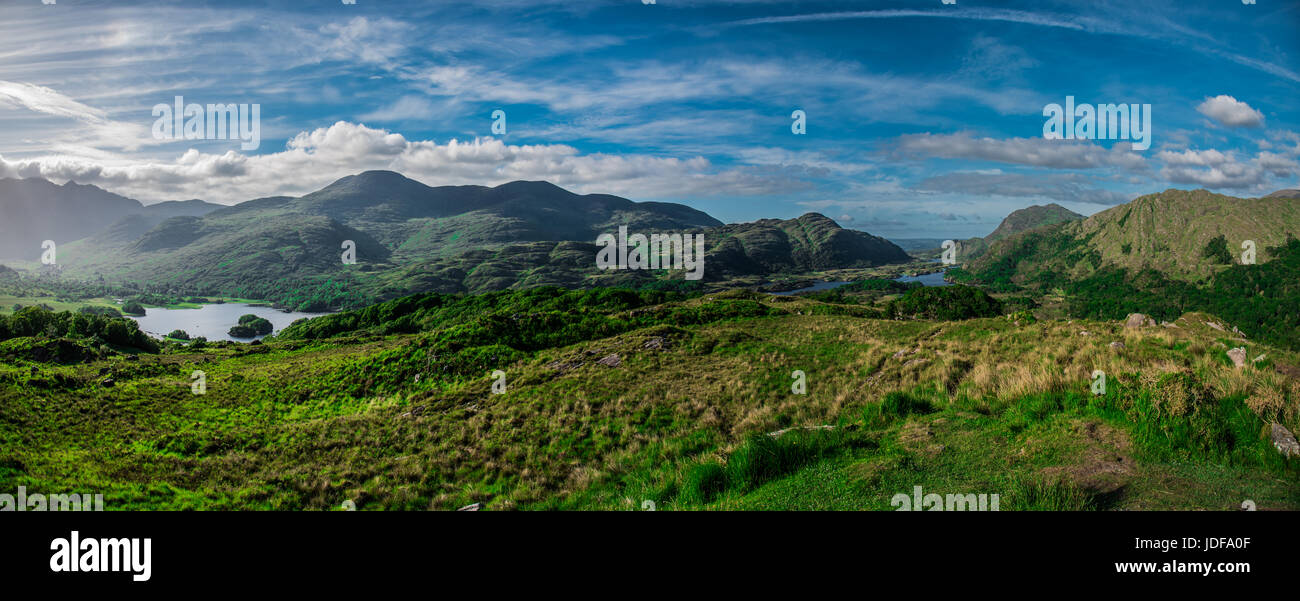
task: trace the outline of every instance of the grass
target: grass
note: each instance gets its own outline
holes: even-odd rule
[[[1016,324],[1002,317],[955,322],[863,319],[811,300],[725,292],[660,306],[670,321],[552,345],[482,343],[451,355],[440,350],[456,327],[491,316],[465,315],[412,334],[359,333],[321,340],[271,340],[261,345],[224,344],[198,350],[176,347],[131,363],[120,356],[76,365],[0,362],[0,490],[103,492],[108,509],[332,509],[351,499],[361,509],[450,509],[478,501],[493,509],[638,509],[649,499],[660,509],[893,509],[890,498],[920,486],[929,494],[999,494],[1002,509],[1232,509],[1251,498],[1262,508],[1300,508],[1296,464],[1287,464],[1259,434],[1264,422],[1253,406],[1297,430],[1294,382],[1270,368],[1225,366],[1217,340],[1200,332],[1160,328],[1125,330],[1118,322],[1052,321]],[[1294,353],[1245,342],[1251,358],[1266,351],[1275,365],[1297,365]],[[1107,373],[1106,395],[1089,394],[1090,374],[1097,368]],[[206,372],[207,395],[191,395],[190,374]],[[493,369],[506,372],[507,393],[491,394]],[[793,394],[791,372],[806,372],[807,394]],[[112,371],[116,386],[101,385],[103,367]],[[615,368],[596,362],[614,353],[621,359]],[[738,303],[753,303],[762,309],[735,313]],[[705,316],[686,324],[677,315]]]

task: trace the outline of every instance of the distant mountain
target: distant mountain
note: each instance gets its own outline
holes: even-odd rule
[[[37,177],[34,179],[0,179],[0,248],[0,258],[35,260],[41,256],[43,240],[52,240],[58,245],[91,235],[143,206],[137,201],[110,193],[94,186],[85,186],[70,182],[61,186]]]
[[[534,241],[593,240],[601,233],[625,225],[634,230],[667,231],[721,225],[719,221],[705,213],[680,204],[635,201],[604,194],[578,195],[547,182],[517,181],[494,187],[474,186],[430,187],[391,171],[370,171],[345,177],[320,190],[298,198],[265,199],[237,205],[212,216],[227,221],[238,218],[248,220],[286,214],[320,215],[369,233],[390,249],[397,259],[418,259],[433,255],[455,255],[474,248],[493,248],[509,243]]]
[[[866,267],[908,261],[912,258],[891,242],[863,232],[844,229],[824,215],[809,213],[792,220],[771,219],[692,230],[688,233],[705,235],[705,255],[704,282],[715,282],[738,276],[802,273],[824,269]],[[665,272],[646,270],[598,270],[593,259],[600,248],[592,241],[534,242],[512,244],[496,249],[481,249],[399,267],[381,277],[389,288],[381,296],[392,297],[423,291],[454,292],[479,292],[550,285],[572,288],[643,284],[666,277]],[[682,279],[679,274],[669,279]]]
[[[995,273],[1025,283],[1048,272],[1069,278],[1083,277],[1106,265],[1132,270],[1153,269],[1173,279],[1192,281],[1204,279],[1231,263],[1240,263],[1245,240],[1255,242],[1257,263],[1268,261],[1267,248],[1283,244],[1289,235],[1300,235],[1300,204],[1280,195],[1246,200],[1201,190],[1188,191],[1171,189],[1161,193],[1144,196],[1081,220],[1063,222],[1008,236],[994,243],[984,255],[973,260],[970,271],[990,277]]]
[[[725,225],[704,230],[711,267],[727,274],[738,275],[773,273],[790,273],[841,268],[870,267],[909,261],[911,257],[901,248],[888,240],[861,231],[845,229],[832,220],[818,213],[809,213],[792,220],[764,219],[749,223]]]
[[[1264,198],[1300,198],[1300,189],[1284,189],[1269,194]]]
[[[0,180],[0,258],[34,260],[40,257],[43,240],[52,240],[60,246],[97,234],[104,234],[123,243],[134,239],[166,218],[181,215],[203,215],[222,206],[197,200],[165,202],[147,206],[136,200],[111,193],[92,185],[79,185],[74,182],[58,185],[40,178]]]
[[[1002,220],[997,228],[987,236],[957,240],[957,262],[962,263],[972,260],[986,252],[990,244],[998,240],[1021,232],[1062,222],[1080,220],[1084,217],[1057,204],[1053,203],[1046,205],[1035,205],[1014,211]],[[908,249],[913,255],[924,258],[936,258],[941,256],[942,248],[937,244],[927,249],[923,248]]]
[[[478,291],[551,284],[575,287],[637,282],[664,277],[664,272],[600,271],[595,266],[596,237],[626,226],[631,233],[704,233],[706,245],[705,280],[840,268],[865,267],[908,261],[910,257],[894,243],[864,232],[846,229],[816,212],[788,220],[769,219],[727,226],[705,213],[680,204],[633,201],[605,194],[578,195],[546,182],[517,181],[497,186],[428,186],[389,171],[370,171],[341,179],[320,190],[300,197],[262,198],[208,212],[181,202],[128,215],[92,236],[60,248],[60,262],[67,276],[139,283],[158,290],[231,291],[266,299],[304,286],[336,290],[345,285],[383,298],[423,291]],[[342,245],[349,240],[356,244],[356,265],[343,265]]]
[[[945,239],[939,238],[891,238],[888,240],[909,253],[915,251],[927,251],[940,248]]]
[[[1014,211],[1008,215],[992,233],[984,237],[984,241],[990,243],[1007,236],[1039,227],[1067,221],[1083,220],[1084,216],[1069,210],[1055,203],[1044,205],[1036,205]]]

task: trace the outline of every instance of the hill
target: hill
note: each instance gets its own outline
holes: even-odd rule
[[[1004,243],[992,245],[987,254],[974,260],[969,270],[978,273],[1013,262],[1011,281],[1026,281],[1026,274],[1050,271],[1074,279],[1082,278],[1105,266],[1134,270],[1153,269],[1173,279],[1192,282],[1204,281],[1231,263],[1241,263],[1242,245],[1248,239],[1256,244],[1256,261],[1261,263],[1270,259],[1265,248],[1282,246],[1289,235],[1300,234],[1300,207],[1290,199],[1277,196],[1249,199],[1230,197],[1203,190],[1187,191],[1171,189],[1164,192],[1140,197],[1129,203],[1100,212],[1084,220],[1063,222],[1036,238],[1004,239]],[[1227,248],[1211,258],[1206,251],[1219,236],[1224,238],[1217,246]]]
[[[1001,510],[1231,510],[1250,498],[1262,509],[1300,509],[1294,461],[1287,463],[1261,432],[1275,421],[1294,431],[1299,424],[1297,354],[1193,324],[1221,320],[1189,315],[1179,327],[1126,328],[1118,321],[1039,321],[1023,316],[955,320],[883,319],[882,309],[736,291],[698,295],[607,289],[580,291],[540,288],[471,296],[419,295],[296,324],[258,345],[214,342],[200,349],[172,344],[132,361],[112,348],[41,336],[35,309],[24,312],[17,337],[0,342],[0,481],[7,489],[103,491],[106,509],[334,509],[351,500],[359,510],[448,510],[478,502],[487,510],[554,509],[749,509],[891,510],[894,497],[920,486],[930,494],[999,494]],[[1235,369],[1222,339],[1243,349],[1248,364]],[[191,373],[207,372],[205,394],[192,394]],[[1105,390],[1093,393],[1094,369],[1106,373]]]

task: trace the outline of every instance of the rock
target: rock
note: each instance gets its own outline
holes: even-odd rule
[[[667,347],[667,341],[662,337],[656,336],[650,338],[643,344],[642,348],[650,350],[661,350]]]
[[[1214,329],[1220,331],[1224,331],[1224,327],[1215,322],[1207,321],[1205,324]]]
[[[897,359],[901,359],[906,356],[916,351],[904,348],[898,351],[892,355],[892,358]]]
[[[112,378],[108,378],[102,381],[102,385],[106,387],[113,387],[115,384],[115,380]]]
[[[1235,367],[1239,369],[1244,366],[1246,357],[1246,350],[1242,346],[1228,350],[1227,353],[1228,357],[1233,361]]]
[[[618,354],[611,354],[597,361],[598,364],[610,367],[617,367],[621,365],[621,360]]]
[[[791,427],[768,433],[769,436],[774,437],[779,437],[788,432],[801,429],[810,431],[815,430],[835,430],[835,425],[817,425],[818,426]]]
[[[458,509],[457,511],[479,511],[482,507],[482,503],[472,503],[474,504],[467,505]]]
[[[1089,336],[1092,334],[1088,331],[1086,330],[1082,330],[1079,332],[1079,336]]]
[[[126,358],[127,361],[138,361],[140,360],[138,356],[136,355],[127,355]]]
[[[1293,457],[1300,456],[1300,445],[1294,435],[1282,425],[1274,422],[1270,427],[1270,438],[1273,444],[1284,457]]]
[[[1109,344],[1110,348],[1119,350],[1120,349],[1125,349],[1126,345],[1122,342],[1118,341],[1114,341]]]
[[[1140,313],[1132,313],[1127,316],[1124,327],[1129,328],[1135,328],[1147,326],[1155,326],[1156,324],[1155,319]]]
[[[1258,356],[1252,360],[1252,363],[1257,363],[1261,361],[1266,357],[1266,353]]]

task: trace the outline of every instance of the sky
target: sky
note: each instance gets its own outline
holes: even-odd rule
[[[302,195],[365,169],[391,169],[430,185],[495,185],[515,180],[546,180],[574,191],[689,204],[729,223],[821,212],[843,225],[892,238],[955,238],[986,235],[1013,209],[1053,202],[1087,215],[1165,188],[1202,189],[1246,198],[1300,185],[1300,1],[955,1],[814,2],[633,0],[263,1],[0,0],[0,177],[34,177],[90,184],[148,203],[194,198],[225,204],[274,195]],[[1047,139],[1045,108],[1069,97],[1077,104],[1150,106],[1149,148],[1136,149],[1130,139]],[[177,95],[186,103],[259,105],[260,143],[250,150],[238,139],[159,138],[154,106],[173,104]],[[803,133],[794,133],[795,111],[802,111]]]

